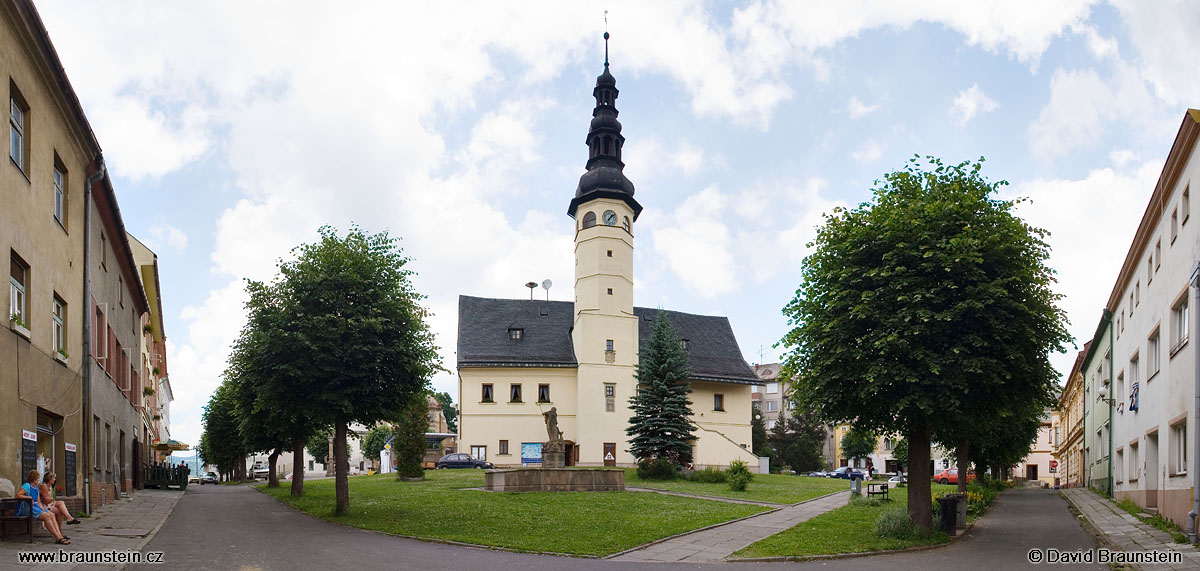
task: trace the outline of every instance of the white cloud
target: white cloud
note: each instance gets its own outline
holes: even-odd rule
[[[873,162],[877,160],[882,156],[883,150],[876,140],[869,140],[864,147],[851,153],[851,157],[860,164],[865,164]]]
[[[1113,164],[1118,168],[1124,167],[1129,162],[1138,158],[1137,153],[1127,149],[1113,149],[1110,153],[1109,157]]]
[[[1200,47],[1195,40],[1195,23],[1200,21],[1200,4],[1192,2],[1132,2],[1128,0],[1114,0],[1114,4],[1121,14],[1121,21],[1127,30],[1131,42],[1137,53],[1135,63],[1141,74],[1153,87],[1155,94],[1173,107],[1195,106],[1197,95],[1200,91],[1200,76],[1195,72],[1196,62],[1200,60]]]
[[[186,251],[188,243],[188,237],[183,231],[165,222],[160,222],[153,225],[149,228],[148,246],[154,251],[159,252],[165,247],[173,250],[179,253]]]
[[[1070,321],[1069,330],[1080,347],[1091,338],[1133,238],[1140,218],[1137,214],[1143,211],[1157,180],[1162,162],[1148,161],[1131,170],[1095,169],[1081,180],[1041,179],[1019,183],[1002,192],[1005,197],[1026,196],[1032,200],[1018,206],[1018,212],[1027,222],[1050,232],[1048,242],[1052,249],[1048,265],[1058,272],[1055,290],[1065,295],[1061,305]],[[1056,367],[1065,376],[1076,357],[1073,352],[1052,357]]]
[[[986,95],[977,84],[973,84],[969,89],[960,91],[952,103],[950,114],[955,120],[959,126],[963,126],[978,114],[990,112],[997,108],[997,103]]]
[[[877,103],[872,105],[866,105],[856,97],[851,97],[846,109],[847,112],[852,119],[858,119],[879,109],[881,106]]]

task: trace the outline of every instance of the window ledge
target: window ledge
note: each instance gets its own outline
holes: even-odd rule
[[[1186,472],[1175,472],[1177,473],[1172,473],[1171,472],[1170,477],[1185,477],[1189,474]]]
[[[67,365],[68,363],[68,358],[61,353],[54,351],[53,354],[54,359],[62,364]]]
[[[552,404],[553,402],[554,401],[546,400],[539,400],[535,402],[539,404]]]
[[[480,401],[479,404],[496,404],[496,402],[494,401]]]
[[[23,337],[27,340],[31,340],[31,331],[27,328],[19,324],[14,321],[10,321],[10,325],[11,329],[19,335]]]
[[[1178,352],[1184,348],[1188,344],[1189,338],[1184,338],[1177,343],[1170,349],[1169,354],[1170,358],[1174,358]]]
[[[11,163],[15,166],[25,179],[28,183],[32,184],[31,180],[23,167],[12,158],[11,153],[9,157]]]
[[[1161,369],[1157,371],[1155,371],[1150,375],[1147,377],[1146,381],[1147,385],[1148,383],[1156,378],[1161,370]]]

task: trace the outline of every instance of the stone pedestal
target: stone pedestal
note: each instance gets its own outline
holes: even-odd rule
[[[485,489],[492,491],[513,492],[624,491],[624,471],[619,469],[573,469],[513,469],[489,470],[485,472]]]
[[[561,441],[551,441],[543,443],[542,452],[542,462],[541,467],[544,469],[561,469],[565,467],[565,447]]]

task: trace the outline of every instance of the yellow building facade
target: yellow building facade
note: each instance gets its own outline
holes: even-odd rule
[[[633,198],[634,186],[623,174],[621,125],[616,119],[617,86],[607,63],[594,91],[596,106],[587,139],[590,158],[567,213],[574,219],[574,302],[460,297],[458,363],[460,415],[459,450],[503,467],[540,463],[540,445],[548,439],[544,415],[553,408],[566,445],[567,465],[604,466],[634,466],[625,430],[632,415],[628,402],[637,390],[636,373],[641,343],[648,339],[659,310],[633,306],[635,223],[643,207]],[[758,378],[745,362],[726,318],[669,311],[663,313],[677,331],[693,372],[690,397],[695,425],[692,459],[697,466],[726,466],[737,458],[757,467],[759,459],[750,453],[751,392]]]

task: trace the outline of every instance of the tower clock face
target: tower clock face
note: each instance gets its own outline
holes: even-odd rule
[[[617,222],[617,216],[615,212],[610,210],[603,213],[603,224],[611,226],[615,226]]]

